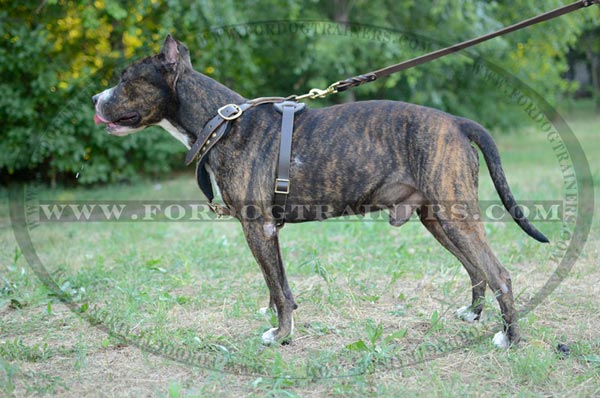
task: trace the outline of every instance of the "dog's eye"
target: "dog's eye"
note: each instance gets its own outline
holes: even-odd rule
[[[131,80],[129,75],[125,74],[122,74],[120,77],[120,83],[126,83],[130,81]]]

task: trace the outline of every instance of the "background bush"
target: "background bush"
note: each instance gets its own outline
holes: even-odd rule
[[[505,5],[497,1],[441,0],[435,2],[378,0],[289,1],[255,0],[242,3],[229,0],[200,2],[195,0],[85,1],[56,0],[38,1],[0,0],[0,118],[2,122],[0,146],[0,173],[2,182],[26,178],[38,178],[52,183],[77,181],[84,184],[128,180],[142,173],[155,176],[181,167],[184,150],[176,140],[155,128],[121,139],[109,136],[94,125],[90,96],[114,84],[120,69],[130,61],[157,52],[166,34],[172,33],[190,48],[196,69],[220,81],[248,97],[302,93],[313,87],[324,87],[331,82],[404,60],[433,49],[473,37],[562,5],[562,1],[520,1]],[[472,58],[453,55],[318,103],[313,106],[358,99],[384,98],[408,101],[435,107],[475,119],[489,127],[505,130],[526,121],[523,114],[489,83],[472,77]],[[480,45],[469,54],[482,57],[506,69],[533,87],[551,102],[572,93],[576,86],[563,79],[569,50],[590,37],[580,32],[597,32],[599,6]],[[600,49],[594,44],[587,46],[596,54]],[[397,40],[409,36],[417,41]]]

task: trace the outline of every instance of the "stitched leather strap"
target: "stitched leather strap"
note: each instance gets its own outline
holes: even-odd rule
[[[229,104],[219,109],[218,114],[210,120],[209,120],[186,155],[185,164],[188,165],[193,162],[198,155],[202,158],[206,155],[218,140],[223,137],[228,130],[229,122],[242,115],[242,112],[253,106],[252,104],[244,103],[240,105],[234,104]]]
[[[294,115],[297,110],[301,109],[296,102],[286,101],[279,105],[282,113],[281,137],[276,182],[275,180],[273,215],[279,223],[283,223],[285,206],[290,190],[290,175],[289,175],[291,159],[292,139],[294,123]]]
[[[196,177],[198,185],[208,200],[209,204],[211,204],[214,198],[214,193],[212,187],[212,183],[205,166],[206,165],[207,155],[210,150],[224,135],[226,135],[231,128],[231,123],[229,122],[222,123],[212,135],[213,137],[205,147],[206,149],[200,151],[200,158],[197,163],[196,168]]]

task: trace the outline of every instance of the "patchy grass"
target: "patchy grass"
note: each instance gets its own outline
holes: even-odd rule
[[[266,287],[236,222],[149,222],[45,223],[30,232],[38,256],[72,304],[68,307],[34,273],[14,239],[8,215],[7,192],[0,191],[0,390],[11,396],[148,396],[171,397],[229,396],[494,396],[599,396],[600,377],[600,272],[597,266],[600,253],[600,228],[596,217],[590,238],[573,270],[550,296],[520,320],[525,342],[506,352],[492,348],[491,336],[499,324],[499,311],[489,291],[482,321],[470,326],[454,318],[454,311],[470,300],[469,279],[459,263],[439,246],[418,221],[396,229],[383,222],[349,220],[286,226],[280,235],[290,283],[300,307],[295,313],[296,335],[291,345],[262,347],[259,335],[277,321],[256,311],[269,301]],[[560,223],[537,223],[554,243],[546,247],[528,238],[514,223],[486,223],[486,230],[493,249],[511,272],[519,307],[533,297],[555,271],[549,259],[561,232]],[[542,134],[532,129],[525,134],[498,137],[506,172],[517,199],[562,199],[562,175],[553,152]],[[191,175],[160,182],[82,190],[37,190],[38,199],[83,200],[202,200]],[[600,176],[600,149],[597,144],[598,118],[579,114],[570,123],[586,151],[597,184]],[[480,190],[482,199],[497,198],[484,166]],[[567,353],[556,352],[560,343],[569,348]]]

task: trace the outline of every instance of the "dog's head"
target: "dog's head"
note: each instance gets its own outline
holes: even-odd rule
[[[141,60],[129,66],[122,71],[119,83],[115,86],[93,96],[92,99],[96,113],[94,119],[97,124],[105,123],[108,133],[121,136],[133,133],[151,125],[158,124],[176,106],[175,87],[179,76],[192,68],[188,50],[185,46],[168,35],[159,54]]]

